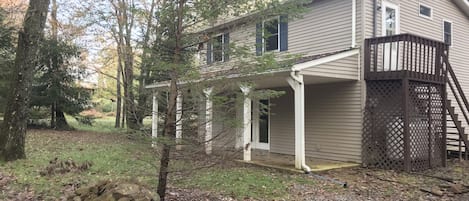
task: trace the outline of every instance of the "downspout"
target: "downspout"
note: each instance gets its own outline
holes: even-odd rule
[[[377,8],[378,10],[377,1],[379,0],[374,0],[373,3],[373,37],[376,37],[377,33]]]
[[[311,168],[306,164],[304,156],[305,154],[304,152],[305,148],[304,141],[305,139],[303,138],[303,147],[302,145],[303,153],[303,159],[301,161],[301,167],[305,173],[306,174],[310,174],[311,172]],[[298,75],[298,71],[292,71],[290,75],[291,75],[290,77],[296,82],[298,83],[298,86],[304,85],[304,84],[303,80],[299,79],[297,73]],[[303,136],[304,138],[304,126],[303,128]],[[300,89],[294,89],[297,91]],[[304,106],[304,101],[303,103],[303,108]],[[299,86],[298,88],[300,88]],[[304,96],[303,97],[304,99]]]
[[[356,23],[357,13],[356,0],[352,0],[352,42],[351,47],[354,48],[356,47]]]

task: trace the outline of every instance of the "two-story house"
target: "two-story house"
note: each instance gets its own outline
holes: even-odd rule
[[[272,153],[295,155],[295,168],[310,171],[305,157],[361,163],[366,165],[408,170],[416,170],[445,165],[447,150],[453,150],[467,153],[465,143],[467,139],[463,128],[468,122],[460,122],[457,118],[467,120],[467,101],[463,93],[469,93],[469,65],[464,61],[469,48],[469,3],[465,0],[314,0],[306,6],[308,10],[301,19],[289,20],[286,15],[258,23],[243,17],[206,29],[216,42],[204,44],[199,56],[203,73],[218,71],[223,72],[223,66],[236,59],[222,52],[231,43],[252,43],[252,53],[258,55],[272,51],[303,55],[292,67],[265,74],[257,74],[255,88],[244,86],[239,88],[246,94],[257,89],[272,89],[286,92],[283,96],[266,100],[252,100],[247,96],[236,114],[245,127],[233,131],[218,139],[223,146],[231,146],[243,150],[244,160],[250,161],[252,150],[265,150]],[[204,128],[207,139],[222,126],[214,122]],[[270,106],[267,113],[259,113],[259,102]],[[220,111],[210,111],[204,116],[215,119]],[[147,87],[156,90],[165,86],[159,82]],[[218,146],[216,142],[206,144],[207,154],[212,146]],[[227,24],[236,25],[236,29],[224,30]],[[154,135],[158,125],[154,119]],[[268,32],[268,37],[263,37],[263,32]],[[178,133],[177,137],[183,137],[183,133]],[[234,76],[226,79],[238,79]],[[211,104],[207,99],[207,107]]]

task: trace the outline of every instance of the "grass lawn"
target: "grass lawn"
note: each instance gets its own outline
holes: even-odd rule
[[[16,176],[16,182],[8,187],[16,190],[29,189],[46,200],[54,200],[61,197],[68,186],[76,185],[85,186],[107,179],[125,179],[136,180],[148,186],[156,191],[156,177],[158,160],[156,154],[147,141],[131,139],[121,130],[112,127],[114,121],[110,118],[98,119],[93,126],[84,126],[69,118],[69,124],[80,130],[74,131],[28,130],[27,141],[27,159],[8,163],[0,163],[0,173],[9,174]],[[250,167],[241,164],[228,167],[213,167],[191,171],[190,176],[182,176],[175,174],[170,175],[170,188],[197,189],[239,199],[247,198],[275,200],[284,199],[291,199],[287,188],[297,182],[313,185],[315,180],[306,180],[302,175],[282,173],[264,168]],[[64,174],[49,176],[41,176],[40,174],[54,157],[63,160],[72,160],[78,164],[88,161],[92,163],[91,169],[83,172],[72,172]],[[0,191],[0,200],[6,196],[5,192]],[[190,163],[185,165],[190,167]]]
[[[6,163],[0,163],[0,200],[5,200],[12,196],[16,196],[18,192],[32,192],[37,200],[60,200],[78,186],[88,186],[102,180],[115,179],[136,180],[156,192],[158,164],[157,154],[148,141],[132,137],[121,130],[113,128],[113,118],[98,119],[93,126],[83,126],[69,118],[70,124],[79,130],[73,131],[29,130],[26,141],[27,159]],[[227,200],[231,199],[242,200],[437,200],[441,198],[445,200],[469,200],[469,194],[456,195],[447,189],[443,189],[444,197],[438,197],[422,192],[421,188],[430,189],[447,185],[444,181],[421,175],[402,173],[386,170],[378,170],[359,168],[340,169],[320,173],[320,175],[348,182],[350,188],[344,189],[335,184],[306,175],[258,167],[234,162],[230,162],[203,169],[193,169],[196,159],[188,162],[173,162],[171,166],[177,169],[182,166],[193,168],[189,171],[184,173],[171,173],[169,179],[168,200]],[[91,169],[80,172],[72,172],[47,176],[40,175],[54,158],[61,160],[71,160],[79,164],[88,161],[92,163]],[[460,163],[456,161],[450,161],[448,167],[425,172],[425,174],[455,178],[462,183],[469,186],[469,163]],[[3,178],[10,175],[17,179],[5,185]]]

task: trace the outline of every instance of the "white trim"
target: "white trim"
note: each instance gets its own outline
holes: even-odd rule
[[[266,44],[265,37],[264,32],[265,34],[265,22],[268,21],[275,20],[275,17],[272,18],[267,20],[263,20],[262,23],[262,47],[263,45],[262,50],[263,53],[268,52],[280,52],[280,44],[281,40],[280,33],[281,35],[280,24],[281,24],[280,19],[281,21],[280,16],[276,16],[278,22],[277,25],[277,29],[278,33],[277,34],[278,38],[278,42],[277,49],[275,50],[271,50],[267,51],[266,48]]]
[[[271,124],[270,111],[270,99],[264,99],[258,100],[260,99],[254,99],[252,105],[253,103],[252,120],[252,134],[253,138],[251,139],[252,141],[252,148],[256,149],[265,150],[270,150],[271,131],[270,129],[271,127],[270,122]],[[260,101],[262,100],[266,100],[269,102],[268,111],[267,116],[268,114],[268,120],[267,124],[268,128],[268,143],[261,143],[260,140],[260,115],[261,117],[260,108]]]
[[[352,0],[352,38],[351,47],[354,48],[356,47],[356,36],[357,28],[356,24],[357,10],[356,4],[357,4],[356,0]]]
[[[252,102],[250,97],[249,99],[249,95],[251,91],[251,87],[246,85],[241,85],[240,88],[244,95],[243,108],[243,148],[242,146],[243,152],[243,160],[246,161],[251,161],[251,149],[252,145],[251,140],[251,125],[252,121],[251,106]]]
[[[156,142],[153,141],[157,138],[158,132],[158,97],[158,93],[156,90],[153,94],[153,98],[152,115],[152,147],[156,147]]]
[[[183,130],[182,123],[182,113],[183,99],[182,92],[180,91],[178,91],[178,93],[176,101],[176,144],[177,142],[176,148],[177,150],[181,150],[181,148],[182,148],[180,144],[182,141]]]
[[[445,19],[443,19],[442,24],[442,40],[445,44],[445,22],[447,22],[451,24],[451,45],[448,47],[452,47],[454,44],[454,25],[453,21]]]
[[[205,151],[208,156],[212,153],[213,129],[212,125],[213,119],[213,103],[211,99],[211,95],[213,91],[213,90],[212,86],[203,90],[206,99],[206,103],[205,110],[206,108],[205,117]]]
[[[336,54],[318,59],[311,61],[306,62],[294,65],[292,68],[292,71],[299,71],[316,66],[326,63],[341,59],[358,54],[360,51],[360,49],[354,49],[347,51]]]
[[[386,11],[386,7],[388,7],[394,9],[396,12],[396,34],[400,34],[400,12],[399,5],[387,1],[383,1],[382,4],[382,9],[381,22],[382,26],[381,33],[382,36],[386,36],[386,24],[384,23]]]
[[[212,42],[210,43],[211,47],[211,57],[212,61],[209,63],[207,64],[211,64],[210,65],[214,63],[223,62],[225,62],[225,34],[227,33],[223,33],[216,35],[213,37],[212,38]],[[214,58],[214,46],[213,39],[217,38],[218,37],[221,36],[221,40],[222,40],[221,44],[222,50],[222,60],[220,61],[215,61]]]
[[[304,83],[303,76],[297,72],[292,72],[288,78],[287,76],[287,81],[292,88],[294,92],[295,130],[295,168],[299,169],[303,169],[305,172],[309,173],[312,169],[306,165],[305,154],[305,100]]]
[[[432,7],[427,5],[428,4],[419,3],[418,12],[420,17],[421,17],[432,20],[433,18],[433,13],[434,11]],[[421,12],[421,8],[422,6],[426,7],[430,9],[430,16],[423,15]]]

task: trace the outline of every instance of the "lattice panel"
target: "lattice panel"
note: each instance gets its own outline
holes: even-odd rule
[[[445,146],[444,132],[446,124],[443,122],[445,113],[442,96],[444,89],[442,85],[438,85],[411,81],[408,89],[403,89],[403,80],[394,80],[390,81],[367,81],[367,95],[364,122],[363,145],[363,165],[389,169],[419,171],[443,165],[446,156],[444,152]],[[408,122],[405,121],[404,101],[407,103],[407,110]],[[404,100],[405,91],[409,93],[408,100]],[[405,133],[405,125],[408,125],[408,133]],[[406,145],[406,135],[408,140]],[[407,146],[409,150],[404,150]]]
[[[411,169],[414,171],[418,171],[436,167],[442,166],[446,156],[444,152],[445,141],[443,133],[445,124],[443,124],[443,121],[445,113],[442,96],[443,89],[441,85],[437,85],[419,82],[410,82],[409,85],[409,113],[410,151]]]
[[[403,96],[402,83],[399,81],[369,81],[367,84],[367,94],[364,124],[363,147],[363,160],[365,165],[371,166],[375,166],[388,169],[399,169],[403,167],[404,155],[404,132],[403,109],[402,105],[403,101]]]

